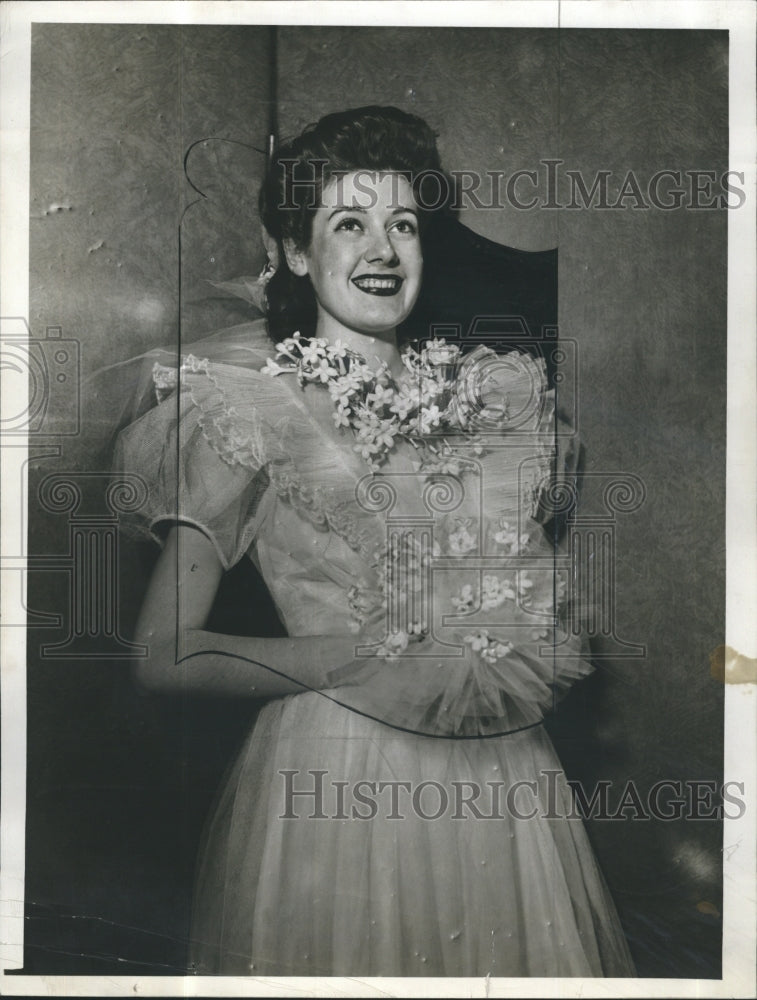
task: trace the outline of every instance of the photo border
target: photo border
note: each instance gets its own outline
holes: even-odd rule
[[[29,104],[31,23],[114,23],[442,26],[729,30],[729,169],[744,173],[745,203],[728,216],[728,370],[726,484],[726,645],[753,664],[757,656],[756,491],[755,323],[757,258],[755,228],[757,141],[755,97],[755,27],[757,7],[748,0],[620,0],[616,2],[531,0],[502,3],[456,2],[292,2],[102,3],[7,2],[0,11],[1,126],[0,197],[0,307],[3,317],[28,317],[29,201]],[[730,997],[755,996],[755,923],[757,775],[755,683],[729,683],[729,661],[726,657],[724,780],[743,782],[747,807],[742,817],[725,821],[723,851],[723,979],[582,979],[498,978],[458,979],[234,977],[3,976],[0,992],[9,995],[291,996],[391,996]],[[2,647],[2,778],[0,858],[0,973],[20,968],[23,964],[26,722],[25,628],[5,627],[0,632]],[[1,551],[23,561],[26,551],[23,481],[27,449],[23,437],[0,448],[0,479],[3,483]],[[4,620],[21,621],[25,607],[25,573],[1,573],[0,601]],[[27,401],[1,393],[2,412],[17,412]]]

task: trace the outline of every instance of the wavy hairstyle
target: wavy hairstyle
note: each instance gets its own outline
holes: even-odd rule
[[[298,249],[307,249],[311,241],[313,216],[321,200],[322,191],[333,176],[359,170],[396,172],[405,176],[411,184],[420,210],[421,237],[432,212],[447,210],[451,195],[451,184],[442,170],[434,132],[423,119],[394,107],[367,106],[327,115],[305,129],[301,135],[281,146],[271,164],[260,193],[259,205],[261,220],[278,247],[278,266],[266,289],[269,334],[276,342],[298,330],[305,336],[312,336],[316,327],[317,305],[309,277],[293,275],[287,264],[283,248],[284,240],[290,240]]]

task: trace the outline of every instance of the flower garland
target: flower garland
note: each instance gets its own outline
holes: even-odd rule
[[[315,383],[326,387],[334,404],[334,419],[337,427],[352,428],[356,438],[354,446],[373,471],[378,471],[399,437],[416,444],[434,432],[441,437],[436,444],[422,441],[430,453],[424,463],[424,471],[459,474],[465,460],[455,454],[443,437],[445,432],[471,431],[475,415],[504,424],[507,420],[507,406],[491,407],[475,406],[457,394],[456,385],[461,362],[460,349],[441,338],[432,338],[420,352],[409,346],[401,352],[405,375],[394,378],[385,362],[374,371],[362,356],[349,350],[338,340],[334,345],[321,338],[303,338],[298,332],[276,345],[276,359],[269,359],[261,371],[273,377],[288,372],[295,372],[300,384]],[[476,455],[484,453],[480,439],[473,436],[466,442]]]

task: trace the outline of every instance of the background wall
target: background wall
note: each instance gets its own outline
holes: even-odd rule
[[[203,140],[221,137],[264,148],[268,107],[269,39],[266,29],[88,25],[34,25],[32,41],[30,280],[30,326],[42,339],[48,326],[60,326],[64,337],[79,340],[82,376],[155,346],[177,343],[180,315],[184,334],[246,319],[229,299],[219,300],[206,280],[257,272],[263,260],[256,216],[256,199],[264,156],[244,147]],[[174,972],[185,967],[192,874],[200,829],[221,772],[255,706],[203,704],[138,696],[124,660],[57,660],[40,656],[40,645],[61,640],[62,630],[39,628],[29,632],[29,749],[27,831],[27,970],[66,972]],[[119,605],[123,635],[129,634],[154,555],[149,549],[122,546]],[[59,553],[68,551],[68,518],[45,513],[36,500],[31,501],[30,553]],[[61,613],[67,626],[67,577],[57,571],[30,576],[29,607]],[[46,475],[67,470],[76,447],[64,444],[62,457],[36,460],[30,465],[30,497]],[[86,498],[102,514],[101,484],[94,482]],[[186,152],[197,141],[186,170],[206,199],[190,186],[182,168]],[[233,166],[223,168],[230,149],[237,154]]]
[[[623,659],[614,644],[596,642],[597,674],[573,693],[551,728],[570,775],[585,781],[636,782],[642,794],[656,779],[720,780],[722,752],[722,690],[710,675],[708,653],[724,640],[724,539],[726,212],[699,210],[520,210],[511,207],[463,212],[464,223],[488,238],[529,251],[560,246],[560,337],[576,343],[577,373],[563,399],[576,397],[587,472],[637,474],[647,495],[639,511],[617,517],[617,634],[647,649],[643,658]],[[84,372],[175,340],[180,323],[185,342],[204,329],[244,319],[244,311],[203,282],[257,273],[262,261],[254,204],[263,156],[268,108],[269,33],[267,29],[36,25],[32,37],[31,327],[37,337],[52,325],[80,341]],[[590,180],[600,170],[611,170],[610,202],[629,169],[645,180],[661,169],[725,171],[727,164],[727,38],[723,33],[425,29],[284,28],[278,31],[279,118],[285,136],[330,110],[367,103],[393,103],[424,116],[437,131],[446,168],[512,173],[555,157]],[[170,971],[182,967],[193,854],[213,788],[254,707],[138,698],[118,663],[38,660],[39,645],[60,633],[31,630],[28,855],[29,971]],[[625,923],[641,975],[717,975],[720,949],[720,826],[714,822],[594,822],[588,828]],[[152,555],[125,546],[121,579],[124,629],[134,613]],[[31,551],[52,553],[66,548],[66,523],[32,509]],[[61,611],[61,577],[41,572],[31,581],[30,602],[35,609]],[[603,514],[602,478],[585,479],[582,514]],[[37,461],[31,479],[65,468],[65,455]],[[188,184],[182,169],[183,154],[198,139],[186,170],[205,200]]]

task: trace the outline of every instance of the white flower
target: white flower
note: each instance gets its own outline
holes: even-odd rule
[[[506,599],[506,595],[499,579],[495,576],[488,575],[483,577],[483,582],[481,598],[481,606],[482,610],[491,610],[502,605]]]
[[[329,382],[328,386],[328,390],[331,397],[335,402],[346,404],[359,390],[363,383],[358,373],[348,371]]]
[[[276,363],[273,359],[269,358],[261,369],[261,372],[270,376],[274,377],[286,371],[287,369]]]
[[[404,366],[409,373],[416,375],[420,364],[420,354],[409,344],[402,353],[402,361]]]
[[[407,632],[403,631],[399,631],[388,636],[382,644],[378,647],[377,654],[387,660],[397,659],[406,649],[409,643],[409,637]]]
[[[326,357],[321,357],[317,365],[313,364],[312,373],[314,377],[319,379],[323,383],[328,382],[330,378],[338,374],[335,368],[331,365]]]
[[[484,661],[492,664],[508,655],[514,648],[511,642],[502,643],[494,639],[490,638],[487,630],[482,629],[464,637],[463,641],[470,646],[473,651],[478,653]]]
[[[440,398],[445,392],[447,385],[434,379],[425,379],[420,388],[420,403],[421,411],[434,405],[434,401]]]
[[[326,358],[326,352],[327,342],[321,338],[313,338],[306,344],[300,346],[302,362],[306,365],[314,365],[322,358]]]
[[[298,330],[290,338],[286,338],[281,342],[276,344],[277,357],[282,356],[287,358],[291,361],[297,363],[300,359],[302,351],[301,336]]]
[[[333,414],[334,421],[337,427],[349,427],[350,423],[349,416],[351,412],[349,408],[343,405],[339,405]]]
[[[433,559],[442,553],[436,541],[430,547],[423,541],[407,536],[400,539],[392,538],[388,546],[382,551],[377,550],[375,564],[385,597],[404,600],[410,593],[417,594],[421,592],[426,584],[427,576],[425,569]]]
[[[378,455],[382,460],[393,445],[395,436],[399,431],[399,427],[395,420],[389,419],[382,420],[372,411],[363,406],[359,408],[358,413],[352,422],[356,429],[357,443],[353,447],[375,470],[381,462],[373,457]]]
[[[465,584],[461,589],[459,595],[451,597],[451,602],[458,612],[461,613],[472,610],[475,602],[473,587],[469,584]]]
[[[462,471],[462,462],[453,456],[440,455],[430,459],[424,459],[421,464],[422,471],[429,475],[438,474],[449,475],[459,477]]]
[[[487,629],[481,629],[476,632],[471,633],[463,637],[463,641],[470,646],[473,651],[480,653],[488,648],[489,644],[489,637]]]
[[[399,429],[397,424],[393,419],[381,420],[381,425],[376,437],[377,443],[384,446],[388,451],[392,448],[394,443],[394,439]]]
[[[366,403],[370,405],[375,405],[376,407],[389,406],[390,408],[395,396],[395,390],[391,387],[378,384],[366,398]]]
[[[519,555],[524,548],[529,544],[530,536],[527,532],[518,533],[517,528],[506,521],[502,521],[500,531],[496,532],[494,536],[495,542],[508,550],[508,554],[513,555]]]
[[[470,646],[473,651],[478,653],[485,662],[492,664],[508,655],[514,648],[511,642],[503,643],[489,637],[488,630],[482,629],[464,637],[463,641]]]
[[[436,403],[422,409],[420,414],[421,420],[421,434],[427,434],[441,423],[442,413]]]
[[[509,642],[504,643],[496,642],[490,639],[490,643],[486,649],[481,651],[480,655],[488,663],[493,664],[508,655],[513,650],[513,644]]]
[[[477,539],[468,531],[467,522],[459,522],[458,528],[450,534],[448,539],[450,552],[454,555],[461,556],[473,550],[477,547]]]
[[[395,392],[389,406],[391,412],[395,413],[400,421],[405,421],[409,415],[416,407],[416,401],[407,389],[403,388],[399,392]]]
[[[495,534],[495,540],[498,544],[505,545],[510,545],[514,537],[518,536],[508,521],[501,521],[500,531]]]
[[[209,359],[207,358],[201,359],[189,353],[184,359],[181,367],[182,372],[189,371],[193,373],[202,372],[208,373]]]

